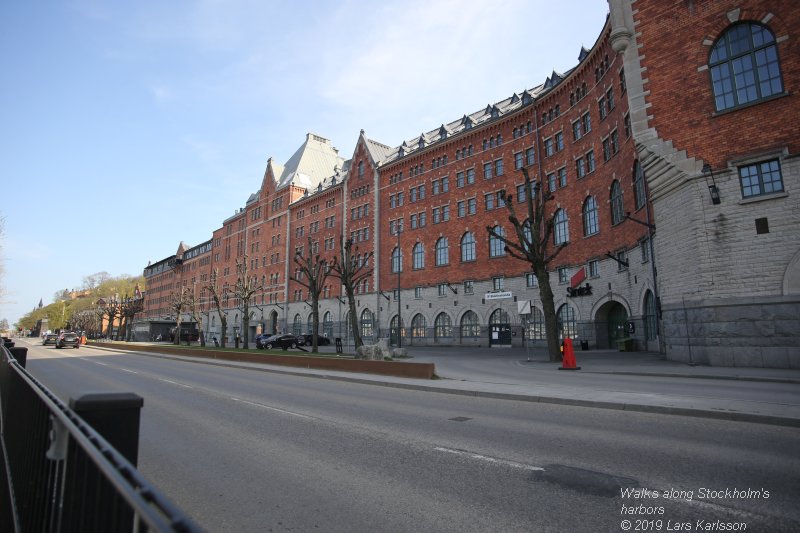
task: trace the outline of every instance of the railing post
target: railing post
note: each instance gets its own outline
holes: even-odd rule
[[[75,398],[70,398],[69,406],[74,411],[134,466],[137,466],[139,436],[140,412],[143,405],[143,398],[133,393],[91,393]]]
[[[26,367],[27,355],[28,347],[10,347],[12,348],[7,348],[11,354],[14,359],[24,368]]]

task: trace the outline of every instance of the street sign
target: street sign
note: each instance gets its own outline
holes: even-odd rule
[[[485,300],[504,299],[509,299],[513,297],[512,292],[508,291],[502,292],[490,292],[485,294]]]

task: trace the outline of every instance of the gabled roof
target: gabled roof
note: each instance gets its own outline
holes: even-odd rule
[[[332,146],[329,140],[312,133],[308,133],[305,142],[292,156],[287,162],[278,178],[277,189],[283,188],[291,184],[308,189],[316,187],[320,182],[333,173],[335,167],[341,167],[344,160],[338,154],[338,150]]]

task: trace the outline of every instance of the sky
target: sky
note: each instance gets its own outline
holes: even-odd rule
[[[4,268],[0,315],[12,324],[40,303],[50,304],[57,292],[81,287],[86,276],[107,271],[111,276],[140,275],[146,266],[174,254],[182,240],[190,247],[203,242],[259,188],[270,156],[283,165],[311,132],[331,140],[345,159],[351,158],[361,128],[370,139],[393,146],[544,82],[553,71],[564,72],[576,65],[581,46],[591,49],[604,25],[608,7],[606,0],[343,0],[138,0],[1,2],[0,15],[0,216],[5,220],[0,253]]]

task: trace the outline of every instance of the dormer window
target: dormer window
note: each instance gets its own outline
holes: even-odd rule
[[[529,104],[532,102],[532,98],[530,94],[526,91],[525,91],[522,96],[522,104],[525,105]]]

